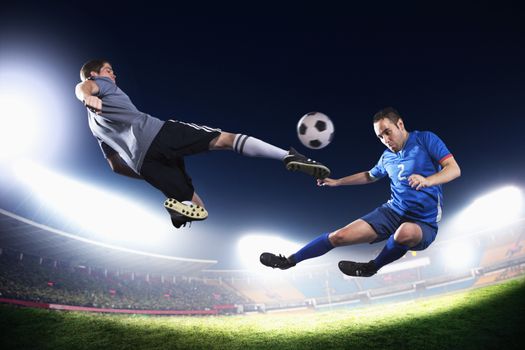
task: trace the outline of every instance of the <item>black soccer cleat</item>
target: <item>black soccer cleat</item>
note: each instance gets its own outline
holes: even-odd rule
[[[260,255],[260,261],[263,265],[274,268],[278,268],[282,270],[283,270],[287,269],[296,265],[296,263],[291,259],[287,258],[281,254],[277,256],[277,255],[271,253],[265,252]]]
[[[362,263],[350,261],[340,261],[338,265],[339,269],[345,274],[350,276],[361,277],[368,277],[372,276],[377,273],[378,270],[373,260],[372,260],[367,263]]]
[[[324,179],[330,175],[330,169],[322,164],[307,157],[297,152],[294,148],[290,148],[288,155],[285,156],[283,160],[285,164],[287,170],[294,171],[299,171],[315,177],[319,179]]]
[[[171,220],[171,221],[174,227],[178,229],[178,228],[186,226],[186,222],[187,223],[192,221],[188,221],[186,217],[181,216],[180,218],[174,218],[172,215]]]
[[[205,208],[195,204],[188,205],[180,202],[172,198],[168,198],[164,203],[165,208],[171,216],[172,224],[177,228],[184,226],[188,222],[205,220],[208,216],[208,213]]]

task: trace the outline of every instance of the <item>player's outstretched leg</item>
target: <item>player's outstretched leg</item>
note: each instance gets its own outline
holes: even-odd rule
[[[306,157],[292,148],[288,151],[280,148],[254,137],[242,134],[235,134],[221,131],[220,135],[212,140],[209,145],[209,150],[232,150],[244,156],[266,158],[280,160],[284,162],[287,170],[298,171],[308,174],[317,178],[324,178],[329,176],[330,172],[329,168],[320,163]]]
[[[350,261],[340,261],[338,265],[339,269],[345,274],[350,276],[361,277],[368,277],[372,276],[377,273],[378,269],[375,265],[374,260],[372,260],[367,263],[362,263]]]
[[[330,233],[323,233],[314,239],[299,250],[287,258],[281,255],[278,256],[271,253],[262,253],[260,257],[260,261],[263,265],[274,268],[287,269],[294,266],[298,263],[304,260],[320,256],[325,254],[334,248],[334,245],[329,240]]]
[[[169,198],[164,202],[164,206],[170,215],[172,220],[173,225],[177,228],[184,226],[187,222],[204,220],[208,217],[208,213],[206,209],[199,205],[193,203],[189,201],[180,202],[173,198]]]
[[[296,264],[293,260],[293,256],[286,258],[285,256],[281,255],[276,255],[271,253],[265,252],[260,255],[260,261],[263,265],[274,268],[278,268],[282,270],[283,270],[287,269],[296,265]]]
[[[290,148],[288,153],[283,160],[285,164],[287,170],[295,171],[299,171],[310,175],[315,177],[319,179],[324,179],[330,175],[330,169],[322,164],[307,157],[297,152],[294,148]]]

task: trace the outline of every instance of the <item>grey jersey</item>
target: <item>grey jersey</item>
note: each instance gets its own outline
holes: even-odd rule
[[[96,96],[102,100],[102,111],[100,116],[88,109],[88,116],[89,126],[93,134],[99,141],[104,143],[116,151],[129,167],[139,174],[145,155],[153,140],[165,122],[140,111],[134,106],[130,99],[110,78],[104,77],[94,77],[92,78],[99,88],[99,92]]]

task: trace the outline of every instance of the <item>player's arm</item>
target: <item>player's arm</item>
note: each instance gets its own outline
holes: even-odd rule
[[[97,138],[99,145],[104,156],[108,162],[111,168],[115,173],[133,178],[142,179],[142,177],[129,167],[126,163],[120,156],[118,152],[101,140]]]
[[[100,91],[98,85],[92,80],[86,80],[76,85],[75,91],[76,97],[95,113],[100,113],[102,110],[102,100],[95,95]]]
[[[440,162],[442,169],[438,172],[426,178],[420,175],[416,174],[411,175],[408,179],[409,185],[417,190],[422,188],[444,184],[449,182],[457,178],[461,175],[461,170],[454,157],[450,156]]]
[[[141,175],[138,174],[126,164],[124,160],[120,157],[118,153],[115,152],[107,157],[107,160],[111,168],[115,173],[129,177],[138,179],[142,179]]]
[[[377,181],[377,178],[372,177],[369,171],[364,171],[358,173],[341,178],[337,179],[326,178],[324,179],[318,179],[317,182],[318,186],[327,186],[332,187],[348,185],[359,185],[368,184]]]

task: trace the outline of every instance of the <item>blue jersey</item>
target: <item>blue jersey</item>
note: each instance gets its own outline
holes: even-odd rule
[[[431,176],[441,170],[441,161],[453,156],[439,137],[430,131],[414,131],[410,133],[403,149],[396,153],[388,149],[384,151],[375,167],[370,170],[369,174],[376,179],[381,178],[388,175],[391,181],[391,199],[385,204],[399,214],[408,218],[433,224],[440,222],[443,204],[442,186],[440,185],[423,188],[417,191],[409,186],[408,177],[413,174],[418,174],[425,177]]]

